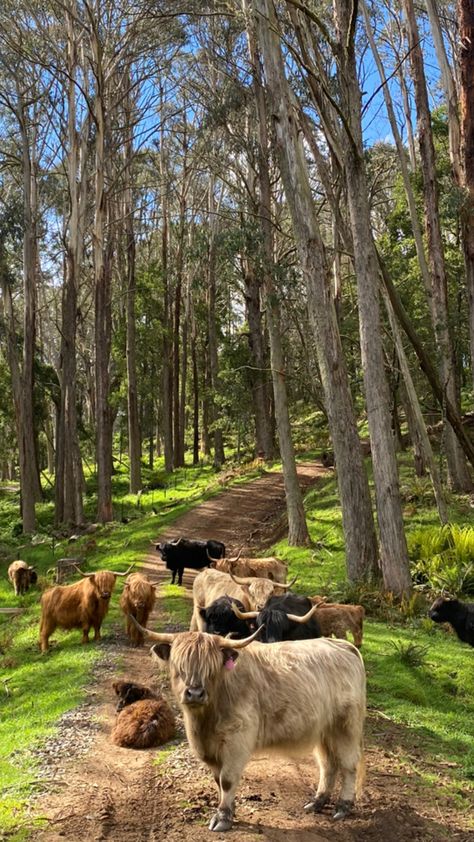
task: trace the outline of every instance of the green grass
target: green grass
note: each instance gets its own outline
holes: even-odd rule
[[[128,478],[123,467],[113,478],[115,516],[129,518],[129,523],[113,522],[71,544],[67,538],[57,540],[51,527],[52,502],[47,500],[38,507],[39,532],[33,537],[18,535],[18,495],[10,490],[0,492],[0,555],[3,574],[0,578],[0,605],[4,607],[20,606],[25,610],[21,616],[13,618],[0,615],[0,791],[0,833],[15,833],[14,839],[21,839],[28,830],[22,828],[25,805],[35,779],[37,762],[34,751],[52,733],[59,717],[82,702],[94,669],[105,651],[91,643],[87,648],[80,644],[81,632],[57,630],[52,638],[57,642],[48,655],[41,656],[38,649],[38,631],[40,612],[38,588],[33,588],[23,597],[16,597],[6,577],[7,565],[16,557],[36,566],[42,589],[52,584],[52,569],[57,558],[83,555],[87,542],[93,538],[96,544],[86,555],[83,568],[88,571],[107,568],[123,572],[132,562],[140,563],[158,534],[191,507],[222,490],[222,477],[209,465],[181,468],[169,477],[162,470],[147,476],[150,483],[162,486],[143,492],[140,496],[128,494]],[[165,585],[164,590],[165,621],[186,625],[189,621],[191,606],[178,586]],[[101,629],[105,639],[123,619],[117,606],[124,581],[118,578],[110,609]],[[225,484],[245,482],[261,473],[262,467],[255,463],[232,470],[226,465]],[[89,475],[86,511],[92,520],[96,504],[93,492],[94,478]]]

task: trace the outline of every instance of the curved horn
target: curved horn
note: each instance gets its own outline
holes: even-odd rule
[[[134,566],[135,566],[136,562],[133,562],[125,572],[108,571],[114,574],[116,576],[123,577],[127,575]]]
[[[237,555],[237,556],[228,559],[228,560],[230,564],[235,564],[240,558],[242,554],[244,545],[242,545]]]
[[[291,588],[295,583],[297,580],[297,576],[295,576],[289,583],[281,584],[283,583],[273,582],[273,584],[274,588],[278,588],[287,589]]]
[[[146,628],[141,626],[134,617],[130,614],[128,614],[128,618],[132,621],[139,631],[147,638],[159,641],[163,643],[167,643],[171,644],[175,638],[177,634],[171,633],[157,633],[150,630]]]
[[[86,573],[82,571],[78,565],[74,564],[71,566],[75,567],[78,572],[84,577],[91,577],[95,575],[94,573]]]
[[[301,616],[292,614],[287,614],[288,619],[294,622],[299,623],[304,623],[308,622],[318,609],[318,605],[314,605],[307,613]]]
[[[179,538],[173,541],[170,541],[169,543],[175,546],[176,546],[183,540],[182,537]]]
[[[238,649],[243,648],[250,644],[257,636],[264,627],[264,623],[258,627],[258,628],[252,635],[244,639],[238,640],[232,640],[232,649]],[[229,639],[221,636],[216,636],[218,641],[219,646],[223,648],[229,648]]]
[[[242,612],[236,604],[236,603],[232,602],[231,605],[232,610],[237,617],[242,620],[253,619],[257,617],[259,612],[255,611],[246,612]]]
[[[229,574],[232,580],[239,585],[248,585],[252,583],[255,577],[238,577],[234,576],[231,572]]]

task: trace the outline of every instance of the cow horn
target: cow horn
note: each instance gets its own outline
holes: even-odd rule
[[[232,572],[229,573],[229,574],[232,580],[239,585],[248,585],[252,583],[255,577],[237,577],[232,574]]]
[[[248,637],[244,639],[236,640],[232,640],[232,649],[238,649],[243,648],[250,644],[257,636],[264,627],[264,624],[261,624],[253,634]],[[229,639],[224,637],[218,636],[218,643],[221,648],[229,648]]]
[[[301,616],[292,614],[287,614],[288,619],[294,622],[299,623],[304,623],[308,622],[318,609],[318,605],[316,604],[305,614]]]
[[[236,604],[236,603],[232,602],[231,607],[235,615],[241,620],[254,619],[258,616],[258,611],[242,612]]]
[[[82,571],[78,565],[74,564],[72,566],[76,568],[81,574],[84,577],[91,577],[95,575],[95,573],[86,573]]]
[[[134,566],[135,566],[136,562],[133,562],[125,572],[108,571],[114,574],[116,576],[123,577],[127,575]]]
[[[281,584],[283,583],[273,582],[273,586],[276,588],[288,589],[292,587],[295,583],[297,580],[297,576],[295,576],[289,583]]]
[[[162,643],[166,643],[171,644],[174,640],[177,634],[171,633],[157,633],[150,630],[146,628],[141,626],[137,621],[133,615],[128,614],[128,618],[132,621],[137,628],[144,636],[154,640],[160,641]]]
[[[183,540],[182,537],[179,538],[173,541],[170,541],[169,543],[175,546],[176,546]]]
[[[236,556],[229,559],[228,560],[230,564],[235,564],[240,558],[242,554],[244,545],[243,544]]]

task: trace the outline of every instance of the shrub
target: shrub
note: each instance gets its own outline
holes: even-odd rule
[[[455,524],[448,524],[442,527],[434,527],[415,531],[408,536],[409,555],[412,561],[412,574],[415,584],[439,591],[446,590],[455,595],[464,593],[469,594],[474,594],[474,527],[469,526],[461,527]]]

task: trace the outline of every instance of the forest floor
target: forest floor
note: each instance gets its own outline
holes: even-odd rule
[[[109,739],[115,716],[112,682],[118,675],[160,687],[178,714],[178,709],[170,693],[167,676],[149,656],[147,647],[133,650],[122,632],[103,641],[104,654],[88,692],[88,702],[63,717],[55,736],[40,753],[39,794],[32,802],[31,815],[48,820],[45,830],[35,830],[32,837],[39,842],[165,842],[208,842],[227,839],[237,842],[363,842],[436,842],[449,839],[459,842],[474,842],[474,831],[468,829],[469,816],[457,806],[451,790],[443,792],[443,762],[432,769],[434,785],[428,788],[417,770],[434,764],[423,758],[423,746],[408,730],[369,708],[366,743],[366,781],[364,793],[352,817],[335,825],[330,810],[318,816],[304,814],[302,807],[314,792],[316,773],[311,757],[297,762],[266,756],[250,761],[237,792],[235,828],[228,834],[210,832],[206,827],[217,804],[217,792],[209,770],[190,754],[180,717],[177,740],[154,750],[136,751],[115,747]],[[284,493],[282,475],[270,472],[257,480],[229,489],[185,514],[161,537],[212,537],[225,542],[230,556],[242,546],[254,554],[271,545],[283,532]],[[327,471],[315,463],[299,465],[300,483],[305,490]],[[154,553],[145,560],[144,569],[167,582],[169,574]],[[168,616],[167,631],[184,629],[167,615],[159,598],[150,626]],[[186,570],[182,595],[190,599],[194,574]]]

